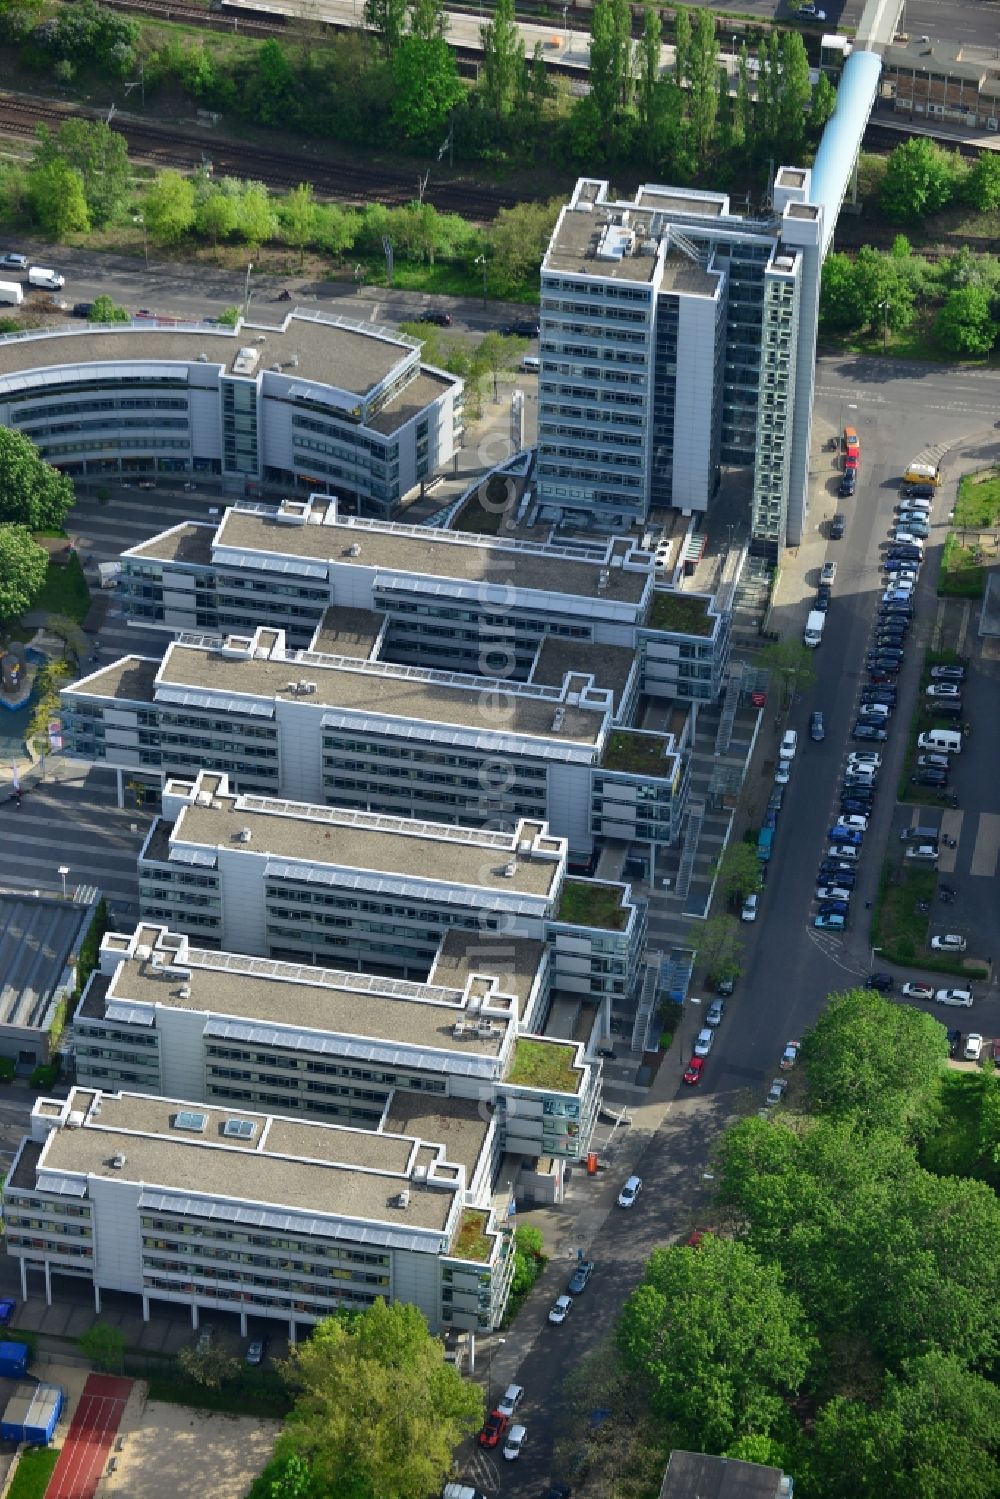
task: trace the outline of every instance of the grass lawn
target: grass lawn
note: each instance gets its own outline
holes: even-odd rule
[[[1000,1084],[995,1077],[989,1077],[983,1072],[972,1073],[947,1071],[942,1078],[939,1099],[941,1110],[938,1126],[920,1145],[921,1164],[937,1174],[977,1177],[995,1186],[1000,1185],[1000,1170],[992,1161],[990,1151],[982,1149],[980,1144],[983,1107],[989,1089],[996,1089]]]
[[[978,548],[963,546],[954,533],[949,533],[943,546],[937,590],[939,596],[979,599],[985,588],[986,570],[979,560],[981,555]]]
[[[649,623],[652,628],[702,636],[711,636],[715,621],[708,616],[709,599],[703,596],[660,590],[655,590],[650,608]]]
[[[78,555],[74,552],[65,566],[59,566],[50,560],[42,588],[31,608],[68,617],[81,625],[90,607],[90,592]]]
[[[622,908],[620,888],[616,886],[594,884],[588,881],[567,879],[562,887],[557,920],[578,925],[617,930],[624,930],[628,913]]]
[[[990,529],[995,526],[1000,516],[1000,465],[965,475],[960,482],[954,520],[957,529],[968,528]]]
[[[21,1455],[14,1478],[7,1492],[7,1499],[42,1499],[47,1488],[60,1454],[59,1449],[47,1448],[28,1448]]]

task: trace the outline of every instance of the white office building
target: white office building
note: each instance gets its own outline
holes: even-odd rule
[[[46,460],[71,477],[94,480],[186,475],[217,479],[232,493],[251,496],[272,487],[331,491],[377,514],[390,515],[402,499],[450,461],[460,445],[463,426],[463,385],[457,378],[420,362],[420,343],[396,332],[330,315],[294,311],[276,325],[242,320],[236,327],[137,321],[128,326],[47,328],[0,338],[0,423],[26,433]]]
[[[77,1083],[106,1091],[118,1088],[293,1115],[363,1129],[429,1135],[479,1131],[466,1172],[469,1200],[487,1206],[499,1177],[544,1157],[554,1177],[588,1148],[600,1099],[601,1062],[590,1059],[583,1043],[542,1035],[551,1004],[549,953],[544,943],[502,937],[471,946],[455,932],[446,935],[424,984],[364,972],[325,969],[203,948],[159,925],[104,936],[99,963],[76,1009],[70,1040]]]
[[[782,166],[775,180],[772,211],[764,218],[734,213],[728,195],[646,184],[629,199],[614,199],[606,181],[582,178],[559,218],[542,265],[537,487],[542,514],[577,525],[614,531],[645,523],[654,507],[670,506],[687,514],[708,510],[722,465],[753,466],[753,548],[773,560],[785,543],[798,544],[804,527],[823,210],[810,201],[810,171]]]
[[[42,1288],[50,1305],[54,1278],[65,1276],[91,1284],[98,1314],[104,1292],[127,1292],[140,1298],[145,1321],[155,1300],[188,1309],[195,1329],[204,1310],[232,1312],[246,1336],[250,1317],[281,1323],[291,1339],[339,1309],[363,1310],[379,1297],[418,1305],[434,1332],[491,1330],[501,1320],[514,1270],[510,1230],[491,1207],[474,1206],[469,1192],[470,1157],[480,1149],[481,1128],[463,1132],[457,1115],[446,1143],[416,1135],[364,1130],[148,1095],[73,1087],[65,1099],[38,1098],[33,1105],[30,1131],[18,1150],[4,1189],[5,1245],[20,1265],[22,1298]]]
[[[222,949],[338,968],[358,968],[425,980],[444,936],[454,930],[471,941],[500,934],[550,943],[552,951],[552,988],[582,1004],[604,1005],[605,1034],[613,1004],[636,992],[646,936],[646,905],[632,900],[629,885],[568,877],[566,840],[552,836],[543,822],[520,821],[513,832],[451,826],[230,792],[227,776],[202,772],[193,781],[168,781],[163,794],[163,815],[154,822],[139,855],[140,910],[145,921],[164,924]]]
[[[217,525],[183,523],[122,554],[121,596],[126,616],[142,628],[215,635],[249,634],[261,623],[285,630],[290,645],[491,677],[560,685],[568,670],[593,673],[597,684],[615,689],[617,714],[627,720],[638,691],[693,702],[714,702],[721,690],[729,657],[732,587],[702,595],[660,584],[654,555],[629,537],[556,544],[359,519],[345,514],[336,501],[317,495],[271,507],[240,504],[229,509]]]
[[[158,771],[160,781],[205,770],[225,771],[234,790],[470,826],[513,827],[520,817],[539,819],[568,841],[571,857],[587,862],[598,839],[666,845],[676,841],[686,798],[689,755],[678,750],[672,736],[615,727],[613,689],[596,687],[593,677],[568,671],[560,685],[508,682],[332,654],[288,650],[283,631],[260,627],[249,637],[198,640],[188,635],[168,646],[162,661],[130,656],[98,670],[63,692],[63,727],[71,753],[119,767],[119,790],[125,774]]]

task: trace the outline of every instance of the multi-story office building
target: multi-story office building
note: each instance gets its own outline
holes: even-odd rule
[[[512,937],[470,945],[453,931],[444,937],[425,984],[359,972],[324,969],[205,949],[162,927],[144,926],[129,934],[109,933],[73,1020],[72,1043],[76,1080],[81,1085],[108,1090],[118,1088],[316,1118],[348,1126],[408,1134],[449,1133],[453,1115],[467,1133],[477,1120],[483,1135],[467,1168],[467,1191],[474,1202],[488,1203],[504,1154],[566,1162],[588,1148],[600,1099],[600,1063],[587,1061],[583,1044],[541,1035],[550,1007],[549,954],[544,943]]]
[[[288,501],[275,508],[235,505],[217,526],[190,524],[175,527],[122,555],[122,599],[127,618],[143,626],[179,632],[248,634],[261,623],[284,629],[290,645],[488,676],[560,685],[567,670],[593,672],[598,684],[615,687],[617,714],[627,719],[639,687],[651,695],[707,703],[721,690],[729,655],[732,607],[721,598],[657,586],[654,556],[629,538],[556,545],[344,517],[336,502],[317,495],[306,501]],[[638,652],[639,676],[631,671]]]
[[[31,1275],[41,1272],[47,1301],[51,1302],[53,1275],[89,1281],[99,1313],[103,1291],[124,1291],[140,1297],[146,1321],[154,1299],[189,1308],[194,1328],[203,1310],[237,1312],[245,1336],[249,1316],[281,1321],[292,1338],[339,1309],[363,1310],[379,1297],[415,1303],[434,1331],[491,1329],[502,1317],[514,1268],[510,1232],[493,1211],[470,1202],[469,1176],[483,1136],[480,1122],[452,1118],[447,1144],[417,1135],[358,1129],[146,1095],[73,1088],[66,1099],[39,1098],[4,1188],[5,1248],[20,1262],[22,1295],[27,1300]]]
[[[390,515],[401,499],[451,460],[462,439],[463,385],[458,378],[420,363],[420,344],[398,333],[334,316],[295,311],[276,326],[241,321],[236,328],[200,324],[160,326],[143,321],[127,326],[47,329],[0,339],[0,423],[23,430],[50,463],[76,478],[212,475],[235,493],[255,493],[268,486],[332,490],[379,514]]]
[[[629,886],[567,877],[567,841],[553,837],[543,823],[520,821],[513,833],[444,825],[230,792],[226,776],[202,772],[192,781],[168,781],[163,794],[163,815],[155,821],[139,855],[140,910],[146,921],[166,924],[224,949],[297,961],[426,979],[445,934],[457,931],[471,940],[500,933],[550,943],[553,957],[552,986],[558,994],[605,1005],[605,1023],[612,1005],[636,991],[645,944],[645,904],[632,901]]]
[[[706,511],[715,490],[720,464],[754,466],[753,535],[756,551],[773,559],[786,542],[798,543],[804,523],[817,311],[814,282],[819,278],[822,210],[810,202],[810,172],[782,166],[775,181],[772,212],[763,218],[733,213],[727,195],[654,185],[642,185],[631,199],[613,199],[607,181],[581,179],[560,215],[542,265],[537,490],[543,514],[608,531],[645,522],[653,506],[671,506],[686,513]]]
[[[559,687],[497,680],[286,648],[284,632],[261,626],[252,636],[169,644],[162,662],[130,656],[92,674],[63,693],[63,727],[72,753],[135,772],[157,769],[160,777],[193,775],[201,768],[226,771],[233,789],[470,826],[513,827],[520,817],[536,818],[567,839],[572,856],[587,861],[598,838],[665,845],[676,841],[686,797],[689,755],[677,751],[672,735],[614,728],[613,691],[596,687],[592,677],[569,672]]]

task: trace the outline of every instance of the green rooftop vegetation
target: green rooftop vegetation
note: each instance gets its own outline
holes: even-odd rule
[[[708,615],[708,597],[662,590],[654,590],[648,622],[652,628],[701,636],[711,636],[715,623]]]
[[[467,1209],[462,1212],[455,1238],[450,1252],[453,1257],[469,1260],[488,1262],[491,1257],[494,1241],[487,1233],[488,1214],[480,1210]]]
[[[506,1080],[510,1083],[551,1091],[577,1093],[582,1075],[574,1066],[576,1049],[572,1044],[521,1037],[516,1040],[512,1067]]]
[[[567,879],[562,888],[557,919],[571,924],[615,930],[624,930],[628,913],[622,908],[620,887],[598,884],[590,881]]]
[[[666,774],[667,766],[663,758],[668,741],[664,735],[619,730],[610,735],[605,746],[602,758],[602,765],[605,769],[662,776]]]

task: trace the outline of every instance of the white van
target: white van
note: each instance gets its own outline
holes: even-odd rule
[[[939,751],[948,754],[960,754],[962,749],[962,735],[959,731],[936,728],[919,734],[917,743],[921,750]]]
[[[827,614],[821,610],[814,610],[809,612],[803,638],[804,643],[807,647],[816,648],[821,642]]]
[[[29,268],[28,277],[29,285],[50,290],[61,290],[65,284],[65,277],[50,268],[33,266]]]
[[[23,301],[23,289],[19,283],[7,282],[0,282],[0,304],[19,306]]]

